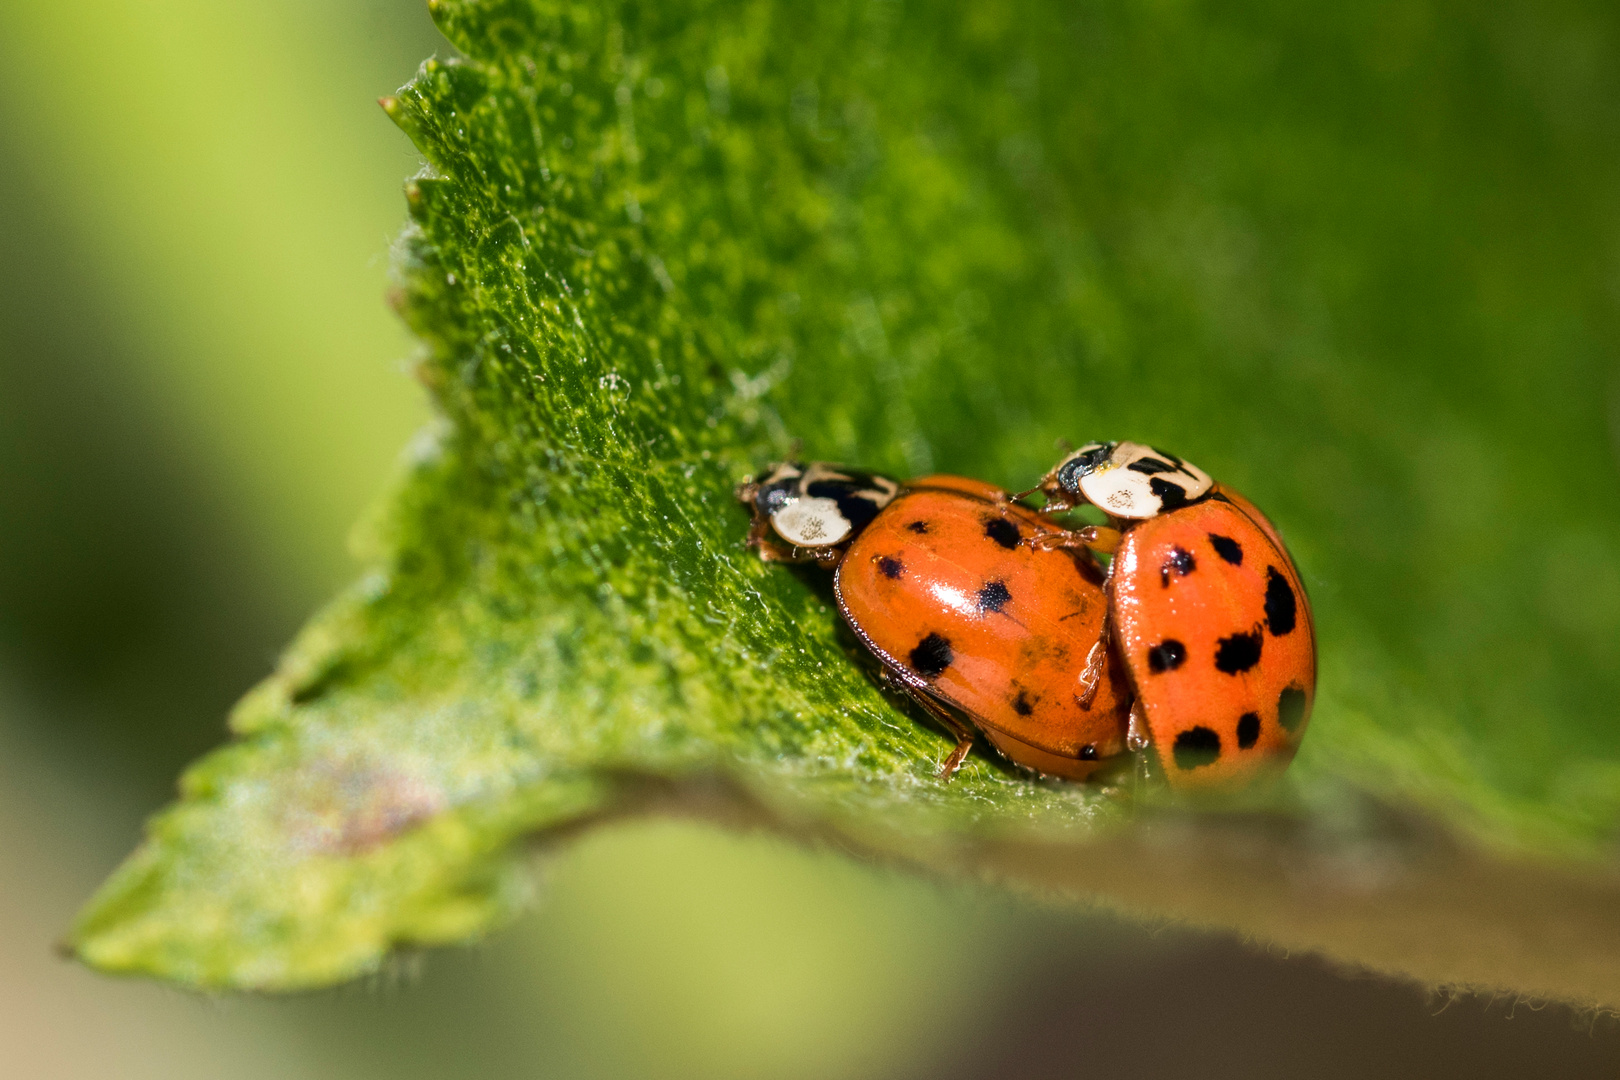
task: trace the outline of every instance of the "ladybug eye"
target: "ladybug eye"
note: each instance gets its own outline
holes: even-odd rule
[[[1057,480],[1062,489],[1070,493],[1078,493],[1080,478],[1089,473],[1108,460],[1116,444],[1112,443],[1091,443],[1077,451],[1061,464],[1057,471]]]
[[[1061,465],[1057,474],[1058,485],[1067,493],[1076,493],[1078,489],[1078,482],[1081,471],[1081,463],[1076,459],[1072,458]]]

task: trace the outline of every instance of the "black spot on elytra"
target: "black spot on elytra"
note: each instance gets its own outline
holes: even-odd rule
[[[1220,757],[1221,741],[1218,733],[1208,727],[1196,726],[1178,734],[1173,747],[1174,760],[1179,769],[1189,770],[1214,763]]]
[[[1033,712],[1033,705],[1029,700],[1026,691],[1020,687],[1016,698],[1013,703],[1014,710],[1021,716],[1030,716]]]
[[[1188,505],[1188,500],[1185,488],[1173,482],[1154,476],[1149,479],[1150,491],[1161,500],[1161,512],[1168,512]]]
[[[1249,633],[1240,633],[1218,640],[1215,665],[1218,670],[1233,675],[1248,671],[1260,661],[1263,640],[1261,628],[1257,626]]]
[[[1005,584],[998,580],[990,580],[977,592],[975,599],[975,605],[980,613],[1000,613],[1005,605],[1012,599],[1011,595]]]
[[[937,633],[930,633],[912,650],[909,657],[912,668],[924,676],[932,678],[941,675],[952,663],[954,656],[949,640]]]
[[[1268,567],[1268,579],[1264,604],[1268,628],[1274,636],[1282,636],[1291,632],[1296,625],[1297,604],[1295,596],[1285,576],[1276,567]]]
[[[1153,673],[1161,673],[1178,668],[1186,659],[1186,649],[1182,642],[1174,639],[1167,639],[1148,649],[1148,666]]]
[[[1095,744],[1086,744],[1081,747],[1078,755],[1080,760],[1087,761],[1093,761],[1098,759],[1098,752]]]
[[[926,534],[929,530],[929,523],[925,520],[919,520],[908,523],[905,527],[908,530],[918,534]]]
[[[985,535],[1007,550],[1015,549],[1019,544],[1021,537],[1018,527],[1012,522],[1000,517],[985,518]]]
[[[1259,715],[1253,712],[1246,712],[1240,717],[1237,727],[1237,733],[1238,745],[1240,749],[1247,749],[1251,747],[1257,742],[1260,732],[1261,721]]]
[[[902,575],[904,568],[900,559],[888,556],[882,556],[877,559],[878,567],[883,576],[892,579],[899,579]]]
[[[1168,586],[1172,573],[1182,576],[1192,573],[1196,568],[1196,562],[1191,552],[1178,546],[1172,548],[1161,565],[1161,583],[1164,587]]]
[[[1304,718],[1307,702],[1306,695],[1303,689],[1291,686],[1281,692],[1278,703],[1278,724],[1289,733],[1295,731]]]
[[[1231,538],[1217,534],[1210,533],[1209,538],[1213,547],[1218,555],[1225,561],[1233,565],[1241,565],[1243,557],[1242,547],[1238,542]]]

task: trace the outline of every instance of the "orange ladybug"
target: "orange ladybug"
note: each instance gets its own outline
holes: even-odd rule
[[[1036,489],[1048,496],[1043,515],[1090,503],[1110,516],[1109,526],[1043,535],[1032,540],[1037,546],[1074,547],[1114,554],[1106,584],[1110,616],[1103,633],[1126,672],[1135,695],[1128,740],[1131,750],[1151,749],[1171,786],[1181,788],[1236,788],[1265,771],[1287,765],[1300,743],[1315,698],[1316,654],[1312,615],[1302,581],[1277,531],[1251,502],[1176,456],[1138,443],[1090,443],[1061,460]]]
[[[787,463],[737,491],[755,514],[748,542],[768,561],[815,562],[835,567],[834,588],[841,616],[877,659],[887,682],[906,693],[958,738],[939,772],[946,779],[962,764],[978,729],[1006,758],[1041,772],[1080,780],[1126,749],[1126,729],[1132,694],[1126,674],[1101,638],[1108,610],[1104,569],[1085,546],[1053,542],[1071,534],[990,484],[951,476],[931,476],[904,484],[823,463]]]

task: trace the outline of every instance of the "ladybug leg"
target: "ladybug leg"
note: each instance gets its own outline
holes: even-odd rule
[[[1140,698],[1134,700],[1130,710],[1126,738],[1126,743],[1128,751],[1140,753],[1151,745],[1151,733]]]
[[[757,552],[763,561],[791,563],[805,561],[793,548],[780,544],[770,536],[768,518],[756,513],[749,530],[745,546]]]
[[[762,550],[769,541],[768,532],[768,519],[756,512],[753,517],[746,540],[746,546],[751,549]]]
[[[1132,705],[1129,716],[1126,739],[1127,749],[1134,755],[1134,766],[1131,785],[1133,791],[1144,791],[1154,786],[1158,777],[1155,770],[1156,762],[1152,750],[1151,732],[1140,698],[1136,698]]]
[[[1117,550],[1122,538],[1118,530],[1101,526],[1087,526],[1078,530],[1059,530],[1036,535],[1026,542],[1036,550],[1061,550],[1081,548],[1091,552],[1111,555]]]
[[[960,767],[974,744],[975,736],[973,730],[941,705],[920,692],[912,691],[911,696],[953,734],[957,737],[957,744],[938,770],[937,776],[940,780],[948,782]]]
[[[809,553],[809,558],[819,564],[826,569],[832,569],[840,563],[846,550],[845,547],[816,548]]]
[[[1098,639],[1089,652],[1085,666],[1078,680],[1079,691],[1075,695],[1081,710],[1089,711],[1094,701],[1103,679],[1111,643],[1111,613],[1105,615]]]
[[[888,686],[904,694],[918,705],[957,739],[957,744],[938,770],[937,776],[940,780],[948,782],[959,768],[972,748],[975,738],[974,731],[942,704],[885,667],[879,670],[879,678]]]

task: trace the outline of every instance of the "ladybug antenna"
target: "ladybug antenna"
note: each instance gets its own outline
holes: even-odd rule
[[[1073,453],[1076,448],[1066,437],[1059,437],[1055,442],[1055,447],[1066,456]]]
[[[1042,490],[1042,485],[1038,485],[1022,492],[1015,494],[1011,497],[1014,502],[1028,497]]]
[[[800,458],[802,450],[803,442],[802,438],[794,438],[791,443],[788,452],[787,461],[797,462]]]

